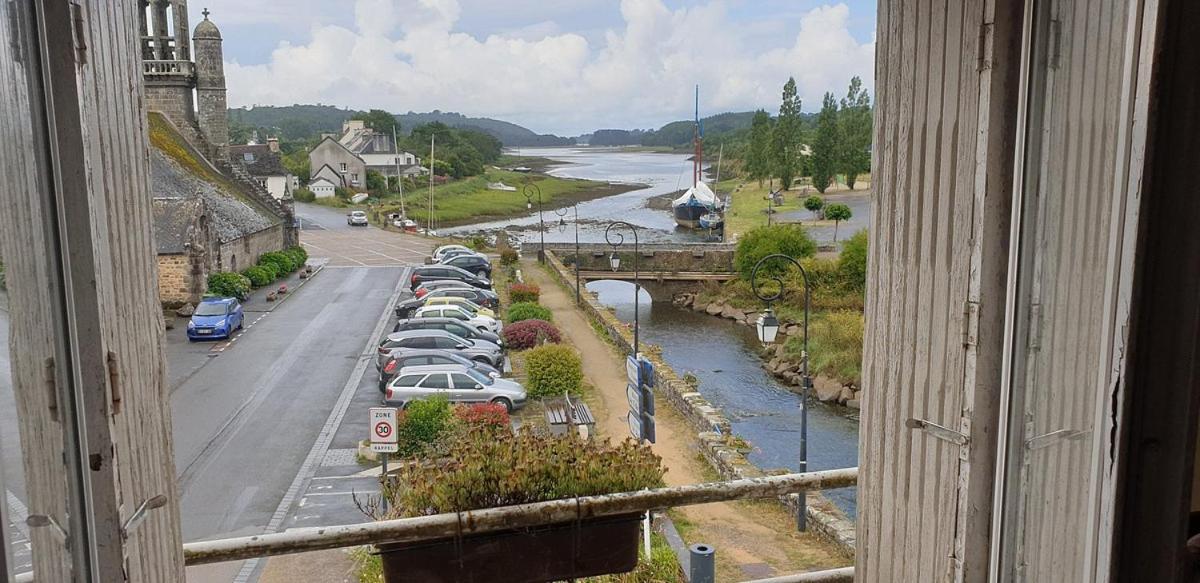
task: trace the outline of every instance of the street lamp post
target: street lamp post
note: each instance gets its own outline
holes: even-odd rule
[[[617,249],[624,244],[624,233],[614,232],[614,229],[627,228],[632,232],[634,241],[634,257],[633,261],[634,271],[634,336],[633,353],[634,359],[638,358],[639,350],[639,301],[640,297],[638,229],[631,224],[623,221],[616,221],[609,224],[605,231],[605,241],[614,248],[610,258],[610,266],[614,272],[620,268],[620,259],[617,253]]]
[[[779,322],[771,307],[771,303],[781,297],[784,291],[784,282],[782,276],[772,276],[768,278],[776,282],[778,289],[771,294],[760,291],[757,275],[760,269],[767,261],[782,260],[792,263],[800,272],[804,283],[804,304],[802,360],[802,385],[799,469],[800,473],[807,472],[807,421],[809,396],[812,385],[812,380],[809,374],[809,338],[810,290],[809,279],[803,266],[793,257],[783,254],[771,254],[759,260],[752,269],[751,282],[754,295],[767,304],[766,308],[757,322],[757,331],[760,342],[766,346],[774,343],[779,330]],[[806,492],[800,491],[796,526],[801,531],[806,531]]]
[[[540,237],[539,262],[545,263],[545,227],[542,212],[542,200],[540,188],[536,184],[528,183],[523,187],[523,193],[527,200],[527,209],[532,209],[535,198],[537,203],[540,228]]]
[[[576,299],[577,305],[581,303],[580,268],[579,262],[580,260],[579,234],[578,227],[578,212],[577,203],[571,207],[574,211],[574,226],[575,246],[574,267],[576,283]],[[564,231],[566,226],[565,221],[565,217],[568,211],[566,207],[555,210],[556,215],[560,216],[559,225],[560,232]]]

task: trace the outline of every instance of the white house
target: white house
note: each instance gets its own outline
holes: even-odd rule
[[[288,172],[282,162],[277,138],[269,138],[266,144],[231,145],[229,148],[231,161],[241,165],[246,169],[248,173],[276,199],[290,198],[295,186],[296,178]]]
[[[309,182],[308,188],[313,193],[316,198],[330,198],[335,196],[336,185],[326,177],[318,177]]]

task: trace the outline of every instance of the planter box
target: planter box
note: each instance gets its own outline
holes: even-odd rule
[[[637,566],[641,514],[631,514],[550,525],[541,527],[437,540],[428,542],[379,545],[385,583],[430,582],[515,583],[556,581],[630,571]]]

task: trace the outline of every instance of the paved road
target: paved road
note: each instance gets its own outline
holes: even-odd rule
[[[345,211],[311,204],[296,203],[296,209],[302,220],[301,241],[312,257],[328,257],[330,267],[385,266],[406,263],[421,264],[433,246],[433,241],[414,235],[406,235],[384,231],[373,226],[365,227],[351,227],[346,224]]]
[[[348,228],[340,211],[309,205],[296,205],[306,227],[301,237],[313,260],[325,261],[327,267],[270,312],[248,313],[248,328],[233,342],[187,343],[181,325],[167,332],[167,352],[176,466],[179,477],[184,540],[189,541],[259,533],[301,523],[329,523],[361,520],[348,493],[324,497],[326,476],[362,470],[346,458],[362,430],[365,408],[378,401],[372,357],[377,336],[391,318],[390,304],[406,282],[408,265],[421,263],[432,245],[424,239],[370,228]],[[3,461],[10,512],[25,499],[8,362],[7,313],[0,302],[0,457]],[[188,569],[188,581],[254,581],[262,566],[257,561]],[[18,564],[29,560],[19,529],[8,524]],[[375,479],[363,478],[338,482],[338,486],[354,484],[360,492],[375,489]]]

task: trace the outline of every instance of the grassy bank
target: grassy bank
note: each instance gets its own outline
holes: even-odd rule
[[[733,179],[719,182],[715,189],[724,195],[731,192],[729,209],[726,214],[726,239],[730,241],[753,228],[767,224],[768,195],[772,183],[764,181],[760,187],[759,181],[746,181],[742,179]],[[803,206],[804,199],[812,195],[821,195],[809,185],[808,178],[799,180],[784,195],[783,205],[772,205],[778,219],[778,213],[798,211],[806,212]],[[870,174],[858,177],[855,191],[862,191],[870,188]],[[845,188],[844,181],[833,185],[828,189],[826,194],[837,194],[850,192]],[[819,221],[814,218],[800,221],[801,225],[833,225],[832,221]]]
[[[433,217],[438,228],[528,215],[527,200],[521,190],[527,182],[540,188],[544,211],[578,202],[619,194],[639,187],[634,185],[616,184],[586,180],[559,178],[537,173],[520,173],[490,168],[484,175],[455,181],[434,187],[433,198]],[[407,215],[422,225],[427,222],[429,213],[429,193],[427,189],[406,193]],[[381,201],[380,211],[385,213],[398,212],[400,206],[398,197],[390,197]],[[516,188],[516,191],[491,190],[486,185],[494,182],[500,182]]]

